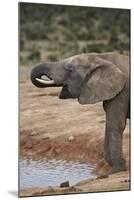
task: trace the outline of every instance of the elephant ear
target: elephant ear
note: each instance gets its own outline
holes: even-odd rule
[[[102,101],[108,100],[113,98],[123,89],[125,82],[125,77],[122,71],[115,65],[110,62],[106,61],[103,61],[101,58],[101,62],[98,63],[100,64],[93,64],[90,66],[85,78],[81,92],[78,100],[80,104],[93,104]]]

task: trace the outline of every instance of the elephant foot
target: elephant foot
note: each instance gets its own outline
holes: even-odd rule
[[[122,171],[126,171],[127,169],[126,168],[125,161],[123,158],[120,162],[119,160],[118,162],[113,164],[112,168],[111,173],[116,173]]]

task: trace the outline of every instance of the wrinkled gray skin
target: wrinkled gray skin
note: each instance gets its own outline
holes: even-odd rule
[[[126,170],[125,161],[123,157],[122,140],[122,134],[125,128],[126,124],[126,119],[129,118],[129,57],[124,55],[121,55],[117,53],[88,53],[74,56],[59,62],[42,63],[33,68],[31,75],[31,80],[34,85],[40,88],[51,87],[62,87],[61,94],[60,92],[59,98],[63,99],[70,98],[77,98],[80,104],[93,104],[98,102],[103,101],[103,107],[105,111],[106,115],[105,142],[104,140],[104,153],[105,159],[112,167],[112,173],[120,171]],[[42,83],[42,76],[45,75],[50,79]],[[90,121],[89,124],[90,127]]]

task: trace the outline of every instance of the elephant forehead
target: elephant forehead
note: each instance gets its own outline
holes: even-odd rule
[[[68,61],[66,62],[73,65],[74,66],[75,66],[76,71],[80,73],[80,74],[84,76],[86,73],[89,67],[89,65],[91,61],[91,60],[88,54],[82,54],[80,55],[74,56],[69,58],[65,61]]]

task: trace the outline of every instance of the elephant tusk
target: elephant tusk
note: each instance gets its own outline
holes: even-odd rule
[[[37,78],[36,79],[37,81],[43,84],[47,85],[51,85],[55,84],[54,80],[45,80]]]

